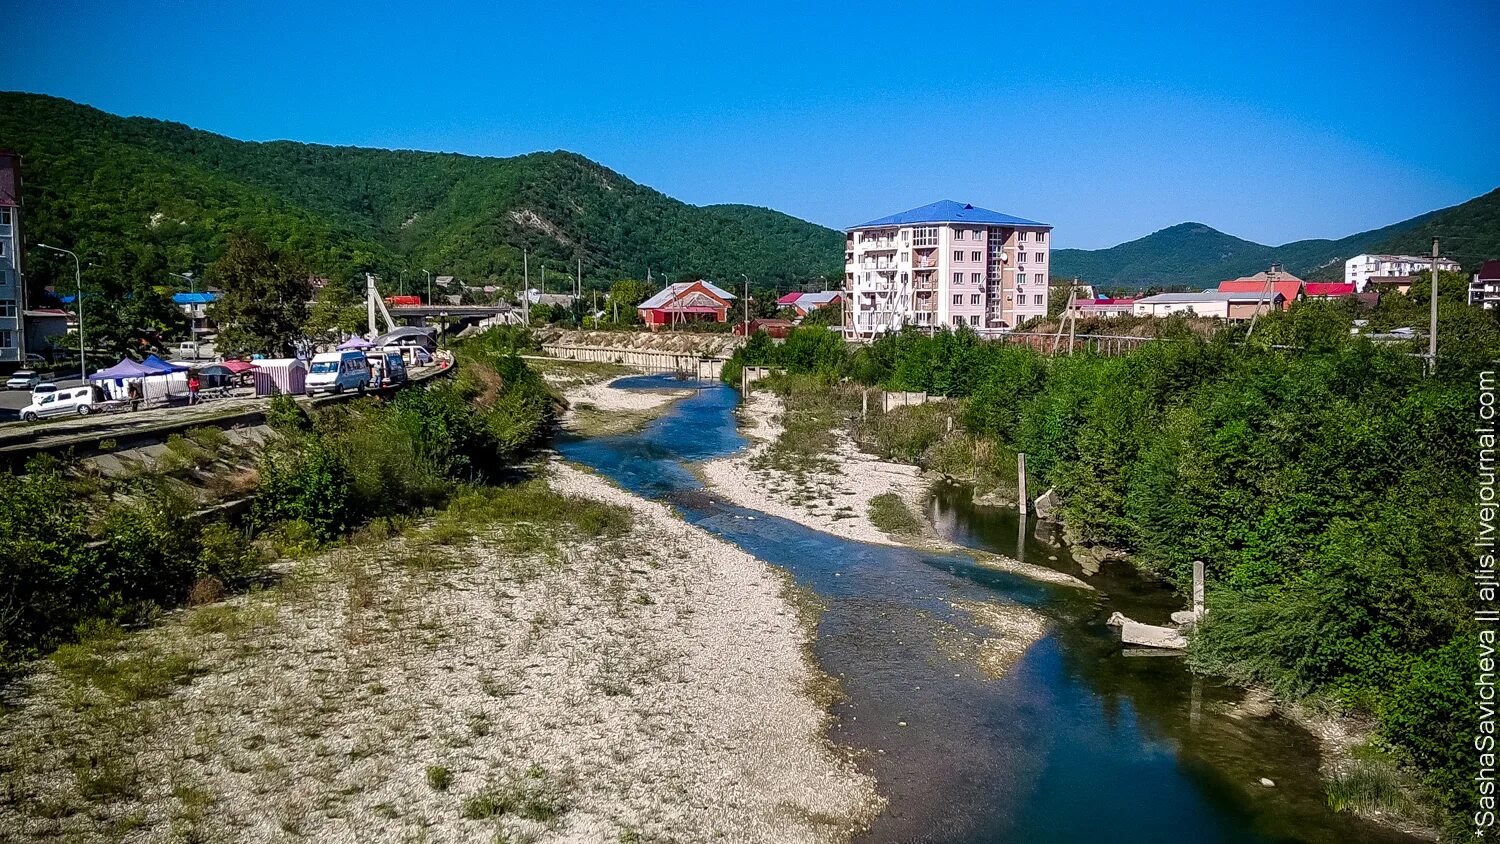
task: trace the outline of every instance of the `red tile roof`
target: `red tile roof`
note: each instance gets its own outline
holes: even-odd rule
[[[1303,285],[1303,289],[1307,296],[1314,297],[1332,297],[1352,295],[1356,292],[1354,283],[1308,282]]]

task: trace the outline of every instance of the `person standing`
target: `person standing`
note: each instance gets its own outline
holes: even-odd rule
[[[200,385],[199,377],[196,371],[189,373],[187,384],[189,396],[189,405],[195,405],[198,400]]]

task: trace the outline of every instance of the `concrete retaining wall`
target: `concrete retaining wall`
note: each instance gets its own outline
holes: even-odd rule
[[[618,364],[650,371],[685,372],[694,373],[698,378],[710,380],[719,378],[725,358],[718,357],[705,357],[696,353],[647,350],[615,347],[587,346],[578,346],[549,343],[542,345],[542,350],[549,355],[560,359]]]
[[[930,396],[925,392],[895,392],[887,391],[882,393],[882,404],[883,412],[890,412],[893,408],[926,404]]]

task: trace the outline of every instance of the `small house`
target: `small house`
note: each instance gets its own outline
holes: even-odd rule
[[[654,327],[692,322],[727,322],[728,312],[736,296],[701,278],[699,281],[670,284],[638,306],[638,312],[644,324]]]

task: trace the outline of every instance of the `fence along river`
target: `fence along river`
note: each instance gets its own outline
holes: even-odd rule
[[[565,440],[558,447],[566,458],[596,469],[630,492],[670,503],[687,519],[794,575],[827,603],[814,649],[822,669],[839,679],[847,699],[835,705],[831,739],[860,752],[890,804],[861,842],[1164,842],[1410,842],[1414,839],[1329,810],[1324,799],[1314,737],[1278,716],[1253,713],[1238,691],[1208,678],[1193,678],[1175,658],[1127,658],[1102,621],[1115,608],[1139,618],[1180,608],[1181,600],[1123,570],[1107,568],[1093,579],[1099,593],[1049,585],[979,566],[966,557],[848,541],[718,500],[705,490],[684,464],[732,453],[746,445],[734,426],[738,393],[716,382],[698,382],[698,392],[642,430],[622,436]],[[1049,631],[1001,679],[990,679],[965,660],[948,658],[936,643],[943,630],[985,636],[953,603],[975,600],[1029,606],[1046,616]],[[939,529],[957,541],[1068,568],[1067,554],[1035,537],[1035,526],[1010,511],[984,511],[950,489],[932,501]],[[685,384],[667,374],[616,381],[620,387],[658,388]]]

